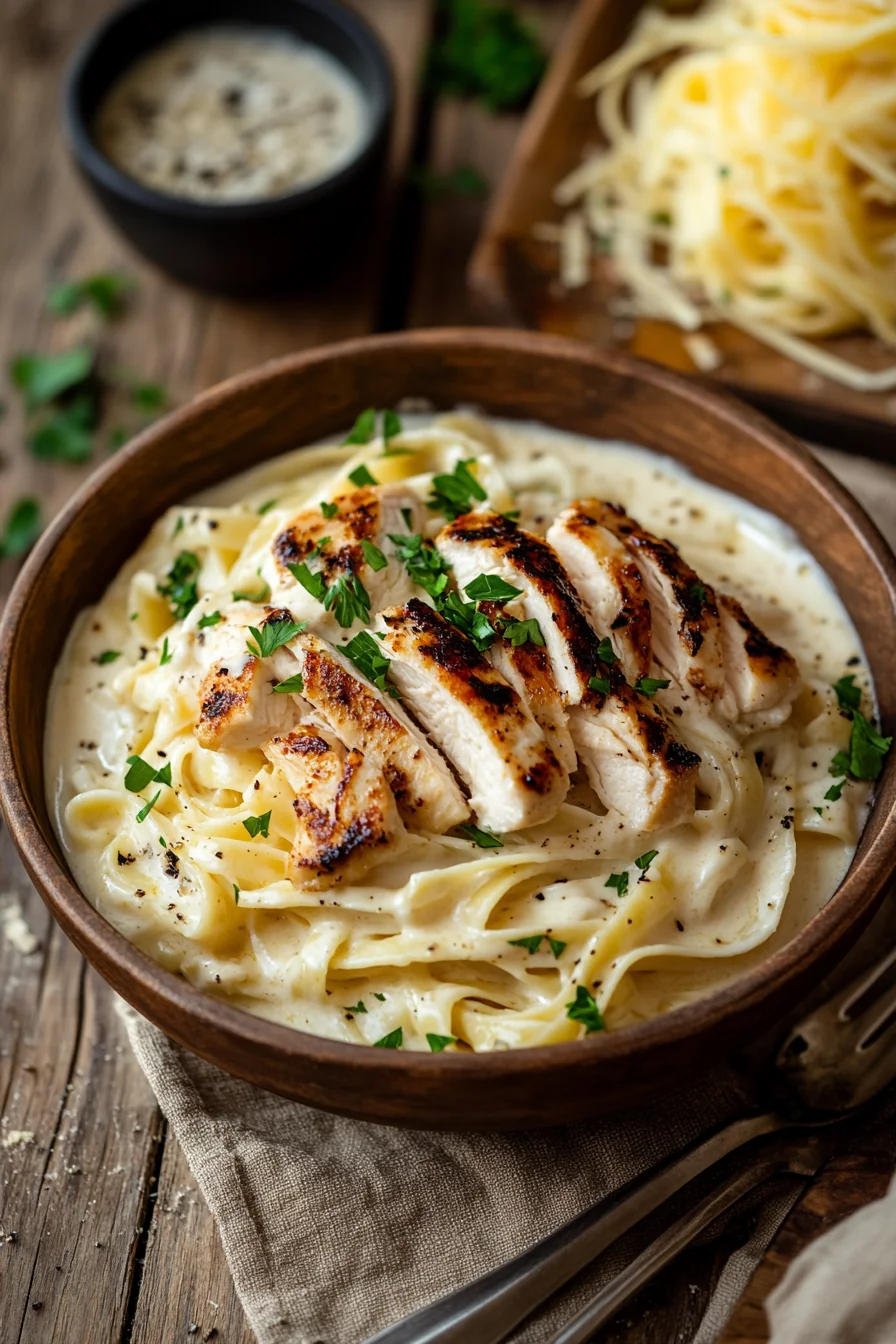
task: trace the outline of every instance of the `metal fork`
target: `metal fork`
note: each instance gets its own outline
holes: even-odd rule
[[[892,1026],[896,1018],[896,985],[877,995],[880,981],[896,962],[896,948],[879,963],[811,1013],[790,1032],[774,1063],[771,1091],[779,1100],[776,1108],[733,1122],[596,1204],[511,1261],[370,1338],[366,1344],[501,1344],[512,1330],[617,1239],[691,1181],[732,1152],[759,1137],[793,1129],[815,1129],[835,1123],[871,1099],[896,1076]],[[717,1216],[757,1183],[757,1168],[725,1183],[676,1223],[607,1286],[549,1344],[576,1344],[590,1335]],[[802,1170],[798,1162],[777,1169]]]

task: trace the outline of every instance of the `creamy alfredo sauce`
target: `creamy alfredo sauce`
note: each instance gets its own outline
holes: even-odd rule
[[[828,801],[830,760],[850,736],[830,684],[853,671],[870,707],[871,690],[856,633],[824,572],[780,521],[692,477],[671,460],[626,444],[593,442],[533,425],[487,422],[461,413],[436,419],[408,418],[395,444],[410,451],[383,458],[381,440],[361,448],[323,446],[287,455],[164,515],[97,605],[79,617],[56,673],[49,707],[46,759],[49,799],[55,826],[78,883],[104,916],[150,955],[199,986],[263,1016],[323,1035],[372,1044],[401,1028],[403,1048],[426,1049],[428,1036],[458,1038],[457,1048],[506,1048],[575,1038],[583,1028],[565,1012],[579,985],[590,987],[611,1029],[675,1007],[734,977],[791,936],[827,901],[848,867],[864,818],[869,787],[851,782],[838,801]],[[566,502],[589,494],[620,502],[642,525],[673,540],[703,579],[740,599],[754,619],[797,658],[805,684],[786,724],[731,731],[668,690],[658,697],[684,741],[702,756],[697,812],[686,824],[642,836],[601,806],[579,776],[552,823],[505,837],[502,849],[484,850],[457,836],[413,836],[358,883],[321,891],[301,891],[286,875],[295,822],[289,790],[259,751],[204,751],[192,735],[197,713],[195,668],[202,618],[230,603],[232,592],[272,584],[271,604],[289,605],[290,591],[269,564],[271,541],[300,507],[349,490],[346,473],[365,460],[379,482],[409,480],[425,499],[432,474],[472,457],[493,508],[522,510],[521,524],[542,532]],[[180,551],[200,556],[199,603],[181,625],[157,590]],[[137,796],[122,787],[132,752],[171,772],[172,784],[153,783]],[[241,820],[272,810],[270,837],[249,838]],[[358,631],[340,631],[323,619],[318,632],[337,642]],[[657,854],[643,875],[634,860],[651,849]],[[624,893],[606,883],[621,871],[630,876]],[[544,932],[535,953],[514,942]],[[158,792],[159,800],[143,821],[136,814]]]
[[[186,32],[134,64],[113,87],[97,114],[96,133],[99,146],[118,167],[152,188],[174,195],[212,202],[234,202],[279,196],[333,174],[355,154],[364,132],[365,102],[355,77],[324,50],[299,41],[283,30],[248,27],[213,26]]]

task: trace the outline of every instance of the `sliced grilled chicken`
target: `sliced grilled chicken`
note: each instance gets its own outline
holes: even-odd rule
[[[713,701],[724,694],[725,686],[719,613],[715,593],[684,560],[673,544],[646,531],[618,506],[590,501],[597,505],[594,514],[598,522],[622,542],[633,558],[642,576],[650,605],[653,651],[656,658],[685,689],[691,689]]]
[[[443,832],[469,818],[470,809],[447,764],[394,699],[385,696],[369,682],[361,678],[349,660],[323,640],[310,633],[302,633],[290,644],[304,682],[303,695],[347,746],[362,751],[367,759],[381,768],[397,802],[402,818],[411,829]]]
[[[292,696],[272,694],[272,687],[278,679],[271,667],[248,651],[247,643],[248,627],[240,623],[246,612],[236,619],[236,608],[231,608],[226,620],[203,633],[203,660],[208,669],[198,689],[199,710],[195,735],[201,746],[213,750],[229,749],[244,750],[259,746],[276,734],[286,732],[295,724],[301,713]],[[280,615],[290,617],[290,613],[269,610],[265,619]]]
[[[722,594],[718,599],[726,680],[733,694],[740,714],[751,714],[789,707],[799,690],[800,680],[799,668],[789,652],[772,642],[751,619],[740,604],[732,597]]]
[[[469,513],[446,525],[437,536],[436,545],[441,555],[452,565],[458,587],[462,589],[481,575],[495,575],[522,592],[517,604],[523,607],[526,618],[538,620],[556,686],[565,704],[578,704],[586,692],[588,679],[599,671],[597,641],[577,594],[554,549],[547,542],[518,527],[494,512]]]
[[[679,741],[658,709],[647,698],[632,691],[616,668],[611,674],[612,692],[608,696],[590,690],[581,704],[570,709],[569,722],[573,740],[596,794],[607,808],[621,813],[636,829],[647,831],[674,826],[694,812],[696,779],[701,758]]]
[[[606,506],[593,498],[574,503],[560,514],[547,532],[547,539],[559,556],[582,601],[591,624],[600,636],[608,636],[628,681],[632,684],[649,674],[651,663],[651,615],[643,578],[622,540],[601,520]]]
[[[265,744],[265,755],[284,775],[295,795],[293,806],[297,820],[297,837],[290,859],[294,879],[299,885],[320,888],[359,878],[383,855],[386,847],[397,848],[405,833],[393,797],[382,772],[359,751],[346,749],[335,735],[317,726],[303,725]]]
[[[568,776],[547,744],[545,735],[517,693],[466,637],[426,604],[415,598],[402,607],[388,609],[378,616],[377,627],[384,635],[383,647],[392,661],[390,676],[408,705],[470,789],[470,803],[483,827],[505,833],[550,820],[561,805],[568,789]]]
[[[319,573],[328,590],[339,579],[357,576],[369,596],[372,610],[407,600],[415,590],[403,563],[396,559],[389,535],[420,531],[422,524],[422,505],[413,491],[402,483],[362,487],[333,501],[337,511],[332,518],[324,518],[319,503],[306,507],[274,538],[271,549],[276,573],[272,576],[276,583],[294,582],[288,565],[306,562],[314,573]],[[290,588],[290,604],[300,618],[313,619],[320,616],[320,603],[297,583],[295,601]],[[370,565],[371,545],[382,553],[389,562],[379,569]]]
[[[576,753],[563,705],[553,679],[546,649],[529,642],[515,648],[505,640],[497,640],[488,651],[489,659],[505,679],[519,695],[542,730],[549,745],[564,771],[572,775],[577,765]]]

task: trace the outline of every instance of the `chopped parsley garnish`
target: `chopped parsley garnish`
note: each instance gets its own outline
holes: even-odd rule
[[[491,601],[506,602],[521,594],[522,590],[514,587],[496,575],[480,575],[465,586],[464,591],[472,601]]]
[[[320,538],[311,550],[306,556],[306,563],[309,563],[321,557],[324,548],[330,543],[331,539],[328,535]]]
[[[30,550],[40,533],[41,529],[40,505],[34,497],[23,497],[12,506],[0,538],[0,559],[18,557]]]
[[[386,680],[391,660],[383,654],[381,645],[368,631],[360,631],[341,650],[367,679],[381,691],[391,695],[395,698],[399,698],[397,689]]]
[[[388,559],[380,549],[372,543],[366,540],[361,540],[361,547],[364,557],[369,566],[376,572],[386,567],[388,563]]]
[[[407,507],[403,507],[400,511],[409,533],[413,532],[413,513],[411,509]]]
[[[519,647],[528,642],[543,648],[545,642],[536,618],[522,621],[515,621],[505,624],[503,631],[504,638],[510,642],[513,647]]]
[[[390,449],[390,440],[402,432],[403,426],[401,419],[398,414],[390,409],[383,411],[382,420],[382,431],[385,455],[408,451],[401,449]]]
[[[203,616],[199,619],[198,626],[200,630],[212,627],[221,622],[223,618],[220,610],[216,610]]]
[[[660,690],[667,689],[671,683],[669,679],[665,679],[646,677],[636,679],[634,686],[635,691],[651,698]]]
[[[240,889],[236,883],[233,883],[234,902],[238,907],[240,898]]]
[[[143,415],[150,416],[164,407],[167,399],[167,394],[165,389],[161,384],[152,382],[143,382],[134,386],[131,391],[131,403]]]
[[[610,666],[618,661],[617,656],[613,649],[612,644],[609,637],[603,637],[600,642],[597,649],[597,655],[601,662],[606,665]]]
[[[593,676],[588,679],[588,688],[593,691],[606,695],[610,693],[610,682],[609,678],[605,678]]]
[[[272,814],[270,810],[264,814],[257,816],[253,816],[243,819],[242,823],[251,838],[255,838],[260,835],[264,838],[268,838],[269,834],[269,828]]]
[[[172,533],[172,537],[177,536],[184,528],[184,518],[182,514],[179,514],[175,526]]]
[[[323,602],[326,610],[332,611],[339,625],[344,628],[350,628],[356,618],[365,621],[369,618],[371,607],[370,597],[357,574],[340,574],[327,591]]]
[[[422,535],[409,532],[406,536],[390,534],[389,539],[396,548],[396,556],[405,566],[410,578],[432,597],[437,598],[442,594],[447,586],[450,566],[430,543],[424,541]],[[411,510],[403,510],[407,515],[406,521],[410,527],[412,520]]]
[[[275,693],[282,693],[286,694],[301,693],[304,691],[304,685],[303,678],[301,673],[297,673],[289,678],[275,685],[271,690]]]
[[[344,1011],[359,1014],[367,1014],[368,1011],[363,1001],[359,1001],[357,1004],[346,1007]]]
[[[10,365],[10,377],[13,385],[23,393],[29,411],[48,404],[64,393],[84,382],[92,371],[94,362],[94,351],[88,346],[82,345],[54,354],[24,353],[15,358]]]
[[[523,105],[538,83],[546,67],[546,58],[532,28],[511,5],[490,0],[442,0],[438,7],[442,21],[429,55],[428,82],[435,91],[455,97],[472,97],[480,100],[492,111],[515,109]]]
[[[508,945],[525,948],[531,954],[537,952],[545,936],[544,934],[540,934],[508,941]]]
[[[380,1001],[385,1001],[386,996],[383,994],[378,992],[374,992],[373,997]]]
[[[708,596],[708,589],[700,582],[693,582],[690,586],[688,595],[691,601],[697,605],[702,606],[706,603]]]
[[[604,884],[606,888],[615,888],[620,898],[626,895],[629,884],[629,875],[627,871],[619,873],[612,873]]]
[[[326,584],[321,574],[312,572],[304,561],[298,564],[290,563],[286,566],[300,585],[315,599],[323,603],[327,594]]]
[[[813,809],[819,816],[824,816],[824,808],[820,806],[814,806]]]
[[[171,772],[171,763],[167,762],[161,769],[157,770],[150,764],[138,755],[133,755],[126,758],[129,768],[125,775],[124,784],[126,789],[131,792],[139,793],[152,782],[159,782],[170,786],[172,781]]]
[[[859,709],[861,701],[861,688],[855,685],[855,674],[849,674],[838,680],[833,686],[840,709],[851,712]]]
[[[655,849],[648,851],[636,858],[635,863],[638,869],[645,874],[654,860],[657,856],[659,851]]]
[[[277,499],[271,499],[264,502],[257,510],[258,516],[263,516],[277,504]]]
[[[166,577],[166,583],[157,585],[159,594],[168,600],[172,613],[177,620],[183,620],[198,602],[197,576],[200,570],[200,561],[194,552],[180,551]]]
[[[97,661],[99,665],[106,665],[113,662],[121,656],[121,651],[113,650],[106,650],[98,656]]]
[[[368,444],[375,434],[376,424],[376,412],[374,408],[367,408],[359,414],[348,436],[343,440],[343,444]]]
[[[568,944],[564,941],[558,940],[547,935],[548,941],[552,953],[555,959],[559,959]]]
[[[491,833],[471,824],[464,824],[459,827],[466,837],[482,848],[496,848],[503,847],[503,840]]]
[[[173,660],[173,654],[169,651],[168,639],[166,635],[164,638],[160,655],[159,666],[163,666]]]
[[[258,571],[260,582],[259,587],[256,591],[244,590],[240,590],[232,592],[232,599],[235,601],[246,601],[258,604],[262,604],[268,601],[271,595],[271,591],[270,587],[262,577],[260,569]]]
[[[172,768],[170,762],[166,762],[165,765],[158,770],[155,777],[157,781],[171,787],[172,781]]]
[[[432,494],[427,502],[429,508],[442,514],[451,521],[471,511],[473,500],[483,501],[487,499],[487,493],[470,471],[469,466],[476,461],[472,458],[457,463],[451,474],[436,474],[432,479]]]
[[[58,282],[49,287],[47,295],[47,309],[56,316],[69,316],[88,303],[106,320],[111,320],[120,314],[126,294],[135,287],[132,277],[117,273],[98,273],[81,280]]]
[[[374,1047],[392,1049],[396,1049],[402,1047],[403,1037],[403,1031],[402,1027],[398,1027],[373,1043]]]
[[[136,820],[141,823],[146,820],[158,801],[161,795],[161,789],[145,805],[136,815]]]
[[[448,1046],[457,1042],[457,1038],[449,1035],[441,1035],[433,1033],[427,1033],[426,1038],[432,1053],[441,1053]]]
[[[378,483],[370,471],[366,464],[361,464],[348,474],[348,479],[355,485],[359,487],[366,486],[376,486]]]
[[[330,520],[338,513],[339,509],[338,504],[325,501],[320,501],[320,508],[322,515],[326,520]]]
[[[465,603],[458,593],[452,591],[439,600],[437,604],[440,614],[469,638],[480,651],[486,650],[497,636],[497,632],[485,614],[473,603]]]
[[[593,996],[584,985],[578,985],[575,1000],[566,1005],[566,1014],[569,1019],[582,1023],[585,1028],[586,1035],[604,1030],[605,1022],[602,1014]]]
[[[849,781],[844,778],[830,787],[824,796],[826,801],[834,802],[839,800],[842,794],[844,788]]]
[[[249,631],[254,641],[247,641],[247,649],[250,654],[261,659],[268,658],[278,649],[287,643],[306,628],[307,621],[297,623],[291,620],[282,619],[268,622],[259,629],[250,625]]]

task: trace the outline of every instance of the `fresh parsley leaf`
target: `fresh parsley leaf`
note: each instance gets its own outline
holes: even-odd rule
[[[464,824],[459,827],[466,837],[482,848],[496,848],[503,847],[503,840],[491,833],[471,824]]]
[[[136,815],[136,820],[141,823],[146,820],[158,801],[161,795],[161,790],[159,790]]]
[[[156,772],[155,780],[168,786],[172,786],[172,768],[170,762],[166,762],[165,765]]]
[[[610,682],[609,678],[604,678],[593,676],[589,678],[588,685],[590,690],[606,695],[610,694]]]
[[[131,436],[131,431],[125,427],[120,425],[110,429],[107,438],[107,444],[109,452],[114,452],[118,450],[128,441]]]
[[[849,774],[857,780],[874,780],[878,778],[882,770],[885,757],[892,743],[892,737],[883,737],[864,716],[857,709],[853,715],[849,749]]]
[[[468,637],[480,651],[487,650],[497,636],[497,632],[485,614],[473,603],[465,603],[458,593],[452,591],[437,600],[437,608],[442,616]]]
[[[472,510],[472,500],[485,501],[488,494],[469,470],[469,466],[475,463],[475,459],[471,458],[458,462],[450,474],[437,474],[432,479],[432,493],[426,504],[431,510],[441,513],[451,521]]]
[[[234,902],[238,907],[240,898],[240,889],[236,883],[233,883]]]
[[[831,761],[829,768],[829,773],[834,776],[845,775],[849,769],[849,755],[845,752],[839,749],[835,754]]]
[[[459,164],[448,172],[440,173],[428,167],[419,167],[412,175],[412,180],[423,196],[430,200],[437,200],[450,197],[481,198],[488,194],[489,188],[488,183],[481,173],[472,164]]]
[[[456,1043],[457,1038],[447,1035],[441,1035],[433,1033],[427,1033],[426,1038],[432,1053],[439,1053],[444,1051],[447,1046]]]
[[[168,640],[167,636],[164,636],[160,657],[159,665],[163,666],[172,661],[173,655],[169,650]]]
[[[552,938],[548,935],[548,941],[553,955],[555,959],[559,959],[568,944],[566,942]]]
[[[855,674],[849,674],[838,680],[833,686],[838,702],[839,708],[851,713],[859,708],[861,701],[861,688],[855,685]]]
[[[387,454],[389,451],[389,441],[403,431],[403,425],[400,416],[394,411],[390,409],[386,409],[383,413],[382,418],[382,433],[385,447]]]
[[[322,536],[306,556],[306,562],[308,564],[321,557],[324,549],[331,541],[330,536]]]
[[[58,282],[50,286],[47,296],[47,306],[50,312],[57,316],[69,316],[86,304],[93,306],[100,315],[107,320],[115,318],[122,310],[126,294],[135,287],[132,277],[116,273],[98,273],[81,280]]]
[[[359,487],[366,486],[376,486],[378,483],[370,471],[366,464],[361,464],[348,474],[348,479],[354,484]]]
[[[173,530],[172,537],[176,536],[184,529],[184,517],[181,513],[177,519],[175,526]]]
[[[325,501],[320,501],[320,509],[322,514],[325,519],[330,520],[338,513],[339,509],[338,504]]]
[[[586,1035],[604,1030],[605,1024],[602,1014],[593,996],[584,985],[578,985],[576,992],[576,998],[566,1006],[567,1017],[584,1025]]]
[[[657,856],[659,851],[655,849],[646,852],[634,860],[637,867],[642,873],[646,873],[653,861]]]
[[[199,600],[197,584],[197,577],[201,566],[198,557],[192,552],[182,550],[176,558],[172,567],[166,576],[167,582],[156,587],[160,595],[167,598],[173,615],[178,620],[184,619]]]
[[[537,646],[543,647],[545,642],[536,618],[527,620],[507,623],[504,627],[503,634],[504,638],[510,642],[513,647],[519,647],[527,642]]]
[[[359,1014],[367,1014],[368,1011],[363,1001],[359,1001],[357,1004],[345,1007],[344,1011]]]
[[[609,637],[603,637],[600,642],[597,649],[597,657],[606,665],[611,666],[617,662],[618,658],[614,651]]]
[[[629,875],[626,870],[625,872],[611,874],[605,883],[605,887],[616,889],[620,898],[626,895],[629,884]]]
[[[403,1031],[402,1027],[398,1027],[373,1043],[374,1047],[392,1049],[401,1048],[403,1040]]]
[[[669,679],[661,679],[657,678],[643,677],[636,680],[634,686],[635,691],[651,698],[660,690],[667,689],[671,683]]]
[[[131,390],[131,403],[142,415],[152,415],[164,408],[167,400],[167,394],[165,389],[161,384],[153,382],[143,382],[135,385]]]
[[[24,353],[14,358],[10,366],[10,377],[13,385],[23,393],[29,411],[49,403],[64,393],[85,382],[93,369],[95,352],[88,346],[82,345],[54,354]]]
[[[96,421],[96,404],[92,396],[85,394],[77,397],[67,406],[54,410],[31,426],[27,434],[27,444],[32,454],[42,460],[60,461],[76,465],[84,462],[90,458],[93,448],[92,432]]]
[[[251,838],[256,838],[259,834],[264,838],[268,838],[269,834],[269,828],[272,814],[270,809],[267,813],[257,816],[253,816],[243,819],[242,823]]]
[[[839,800],[848,781],[844,778],[830,787],[824,796],[826,801],[834,802]]]
[[[223,618],[219,609],[202,616],[197,623],[200,630],[216,626]]]
[[[688,596],[691,602],[701,607],[706,603],[708,596],[708,589],[700,582],[695,582],[690,585]]]
[[[115,650],[106,650],[98,656],[97,661],[99,665],[106,665],[112,663],[121,656],[121,651]]]
[[[259,569],[258,574],[260,582],[258,589],[254,591],[248,590],[240,590],[232,592],[232,599],[235,601],[246,601],[258,604],[266,603],[269,599],[271,595],[271,591],[270,587],[262,577]]]
[[[430,543],[425,542],[421,534],[410,533],[405,536],[390,534],[389,539],[396,548],[396,556],[405,566],[410,578],[432,597],[437,599],[447,587],[450,566]],[[406,521],[410,527],[411,517],[410,510],[404,510],[408,515]]]
[[[479,99],[492,111],[515,109],[524,105],[541,78],[546,66],[546,58],[533,30],[509,3],[492,3],[488,0],[440,0],[439,11],[442,21],[437,38],[430,50],[427,79],[433,90],[444,95]]]
[[[250,654],[261,659],[270,657],[277,649],[286,644],[307,627],[307,621],[297,623],[291,620],[270,620],[260,628],[249,626],[249,633],[253,636],[253,640],[247,640],[247,649]]]
[[[18,557],[29,551],[41,532],[41,514],[39,502],[34,497],[22,497],[12,507],[8,515],[0,540],[0,559]]]
[[[523,590],[514,587],[496,575],[480,575],[465,586],[464,591],[472,601],[491,601],[506,602],[521,594]]]
[[[302,693],[304,690],[304,685],[303,678],[301,673],[297,673],[289,678],[279,683],[272,688],[274,693],[282,693],[287,694]]]
[[[371,607],[370,597],[357,574],[340,574],[327,591],[324,600],[325,609],[332,612],[339,625],[344,628],[350,628],[356,619],[364,621],[369,619]]]
[[[368,444],[374,436],[376,428],[376,412],[374,408],[367,408],[359,414],[348,436],[343,440],[343,444]]]
[[[537,952],[543,940],[546,935],[540,934],[513,940],[507,940],[509,945],[525,948],[530,955]]]
[[[127,758],[129,768],[125,775],[124,784],[128,791],[136,793],[142,792],[150,783],[156,781],[156,769],[138,755],[132,755]]]
[[[264,502],[257,510],[258,516],[263,516],[273,508],[279,502],[275,499],[271,499]]]
[[[373,997],[380,1001],[385,1001],[386,996],[382,993],[374,992]]]
[[[312,572],[305,561],[297,564],[288,563],[287,567],[300,585],[313,597],[321,603],[325,601],[327,593],[326,584],[321,574]]]
[[[386,567],[388,563],[388,559],[380,549],[372,543],[366,540],[361,540],[361,547],[364,557],[371,569],[377,572]]]
[[[520,510],[511,510],[503,513],[500,515],[508,522],[515,524],[519,522],[521,515]]]
[[[398,698],[398,690],[387,681],[388,671],[392,661],[383,654],[381,645],[368,631],[361,631],[340,649],[367,679],[381,691]]]
[[[816,806],[812,809],[820,816],[824,816],[824,808],[820,806]]]
[[[413,530],[413,513],[411,509],[407,507],[403,507],[400,511],[406,527],[410,534]]]

